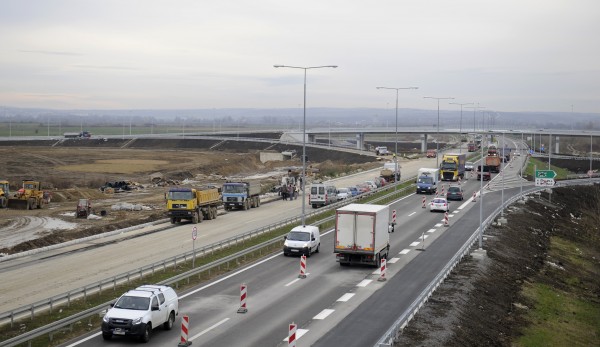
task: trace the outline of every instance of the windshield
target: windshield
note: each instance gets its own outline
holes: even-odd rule
[[[189,200],[194,199],[194,195],[193,195],[192,191],[169,191],[168,195],[168,199],[173,200]]]
[[[147,310],[149,306],[150,302],[150,298],[145,297],[123,296],[115,303],[114,307],[117,308],[135,310]]]
[[[443,162],[441,167],[443,171],[444,170],[448,170],[451,171],[456,170],[456,163],[452,162]]]
[[[458,192],[460,192],[461,191],[459,187],[450,187],[448,190],[449,193]]]
[[[489,172],[490,170],[489,166],[483,166],[483,172]],[[479,166],[478,169],[478,171],[481,171],[481,166]]]
[[[225,193],[245,193],[245,187],[244,185],[240,185],[224,184],[222,188],[224,194]]]
[[[306,232],[293,232],[293,231],[289,233],[287,239],[293,241],[310,241],[310,234]]]
[[[426,184],[433,184],[433,179],[430,177],[420,177],[417,183]]]

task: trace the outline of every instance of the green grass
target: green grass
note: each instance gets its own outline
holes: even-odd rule
[[[574,174],[567,169],[561,168],[551,164],[549,169],[547,161],[542,161],[538,159],[534,158],[530,158],[526,168],[525,169],[524,175],[528,176],[535,177],[534,170],[534,166],[539,170],[551,170],[555,171],[557,175],[554,180],[566,179],[568,174]]]

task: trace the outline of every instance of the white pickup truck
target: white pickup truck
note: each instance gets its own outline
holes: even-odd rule
[[[103,318],[102,325],[102,335],[105,340],[109,340],[114,336],[138,336],[142,342],[148,342],[153,329],[161,325],[168,331],[172,328],[178,314],[179,302],[178,296],[171,287],[162,285],[145,285],[129,291],[122,295],[111,307]]]

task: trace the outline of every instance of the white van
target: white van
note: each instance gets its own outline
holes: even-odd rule
[[[337,201],[337,189],[335,186],[327,184],[312,184],[310,188],[309,201],[313,208],[315,208],[328,205]]]
[[[308,226],[298,226],[293,228],[284,238],[283,254],[286,256],[294,254],[300,255],[304,255],[308,257],[313,253],[318,253],[320,246],[320,235],[319,228],[315,226],[306,225]]]

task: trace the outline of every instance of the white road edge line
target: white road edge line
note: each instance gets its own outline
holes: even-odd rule
[[[416,241],[412,243],[411,242],[410,247],[414,247],[419,245],[420,243],[420,241]]]
[[[226,318],[218,322],[201,332],[197,334],[190,338],[188,339],[191,341],[207,333],[217,327],[228,321],[231,318]]]
[[[437,228],[438,227],[440,227],[444,224],[440,223],[438,223],[433,226]]]
[[[415,212],[410,213],[408,216],[411,216],[417,213]]]
[[[432,233],[436,231],[436,229],[430,229],[426,232],[428,233]]]
[[[297,278],[293,280],[284,286],[286,286],[286,287],[291,285],[300,280],[300,278]]]

